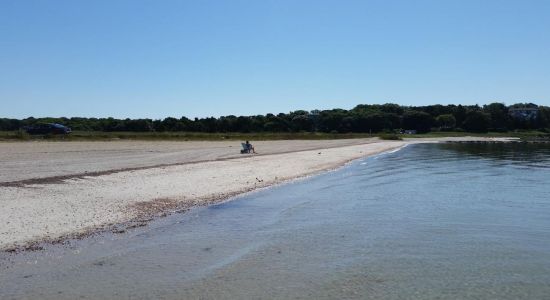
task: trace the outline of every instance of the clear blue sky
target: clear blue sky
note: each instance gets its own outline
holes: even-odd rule
[[[481,104],[498,101],[510,104],[520,101],[530,101],[550,106],[550,1],[460,0],[299,1],[233,0],[224,1],[54,0],[50,1],[0,0],[0,117],[55,116],[138,117],[161,118],[168,116],[206,117],[232,114],[244,115],[286,112],[299,109],[351,108],[357,104],[394,102],[404,105],[423,105],[440,103]]]

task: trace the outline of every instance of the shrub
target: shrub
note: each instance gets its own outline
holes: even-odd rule
[[[379,136],[380,139],[385,140],[401,140],[403,139],[399,136],[395,134],[383,134]]]
[[[19,130],[15,132],[15,138],[21,140],[26,140],[30,139],[30,135],[24,130],[23,129],[19,129]]]

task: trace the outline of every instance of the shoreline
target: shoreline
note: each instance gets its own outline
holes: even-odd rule
[[[78,239],[104,232],[123,233],[130,229],[147,225],[150,221],[173,213],[184,212],[194,207],[206,206],[231,200],[239,195],[309,177],[340,168],[356,160],[390,151],[396,151],[410,144],[446,141],[438,138],[437,140],[377,141],[356,145],[252,156],[211,161],[179,164],[119,171],[95,176],[79,176],[45,184],[31,184],[19,186],[1,186],[0,204],[4,204],[2,219],[10,220],[0,228],[0,251],[17,252],[27,250],[42,250],[41,244],[60,243],[72,239]],[[242,170],[253,170],[241,175]],[[5,212],[11,207],[11,215]],[[45,202],[55,206],[44,205]],[[204,181],[209,181],[205,186]]]
[[[0,248],[0,252],[17,253],[28,251],[42,251],[46,245],[65,244],[71,240],[78,240],[87,238],[98,235],[110,233],[115,234],[123,234],[132,229],[146,226],[151,222],[174,214],[185,213],[192,209],[204,207],[229,202],[253,193],[283,185],[292,183],[330,172],[336,171],[349,165],[359,160],[387,153],[393,153],[406,147],[411,144],[406,144],[399,147],[357,158],[352,159],[334,167],[303,175],[271,183],[264,186],[260,186],[231,193],[219,197],[198,199],[192,203],[179,203],[172,207],[169,199],[161,199],[147,202],[147,200],[138,204],[153,204],[157,201],[169,200],[165,204],[170,207],[169,209],[163,208],[159,209],[162,205],[158,205],[150,212],[146,212],[140,217],[119,223],[111,224],[85,229],[81,232],[76,232],[50,239],[42,239],[32,240],[16,246],[5,248]]]

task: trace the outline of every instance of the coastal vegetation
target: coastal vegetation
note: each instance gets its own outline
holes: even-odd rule
[[[525,140],[542,139],[550,139],[550,134],[544,131],[532,130],[522,130],[507,132],[498,132],[476,133],[449,131],[432,131],[427,133],[411,134],[387,133],[381,132],[369,134],[370,133],[335,133],[313,132],[267,132],[245,133],[216,133],[194,132],[111,132],[89,131],[74,131],[68,135],[48,135],[36,136],[30,135],[21,130],[16,131],[0,131],[0,140],[8,141],[11,140],[15,141],[36,140],[61,141],[97,141],[120,140],[141,140],[192,141],[209,141],[232,140],[238,141],[251,140],[255,141],[266,140],[321,140],[344,139],[378,137],[382,139],[389,140],[408,138],[425,138],[458,137],[472,136],[477,137],[517,137]]]
[[[264,140],[269,139],[324,139],[366,137],[375,135],[385,138],[399,138],[396,134],[402,133],[444,136],[456,136],[487,133],[497,136],[501,133],[518,136],[547,136],[550,131],[550,107],[540,106],[530,103],[520,103],[508,106],[498,102],[482,106],[444,105],[414,106],[404,106],[389,103],[380,105],[362,104],[349,110],[339,109],[306,111],[302,110],[285,113],[248,116],[227,116],[190,119],[186,117],[157,119],[131,119],[66,117],[56,118],[34,118],[16,119],[0,118],[0,139],[10,139],[23,140],[32,138],[21,128],[41,123],[59,123],[72,128],[73,133],[66,137],[60,138],[81,140],[94,139],[158,139],[195,140],[248,139]],[[42,136],[41,138],[61,139],[55,136]]]

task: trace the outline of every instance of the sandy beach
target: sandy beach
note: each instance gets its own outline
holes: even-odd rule
[[[0,221],[0,249],[5,250],[25,247],[37,241],[52,241],[100,230],[117,230],[122,232],[129,227],[145,225],[152,217],[197,206],[218,202],[241,193],[336,168],[352,160],[399,148],[409,143],[436,142],[441,140],[382,141],[375,139],[356,139],[352,140],[310,141],[267,141],[254,143],[259,155],[239,155],[240,144],[234,141],[212,142],[50,142],[0,143]]]

